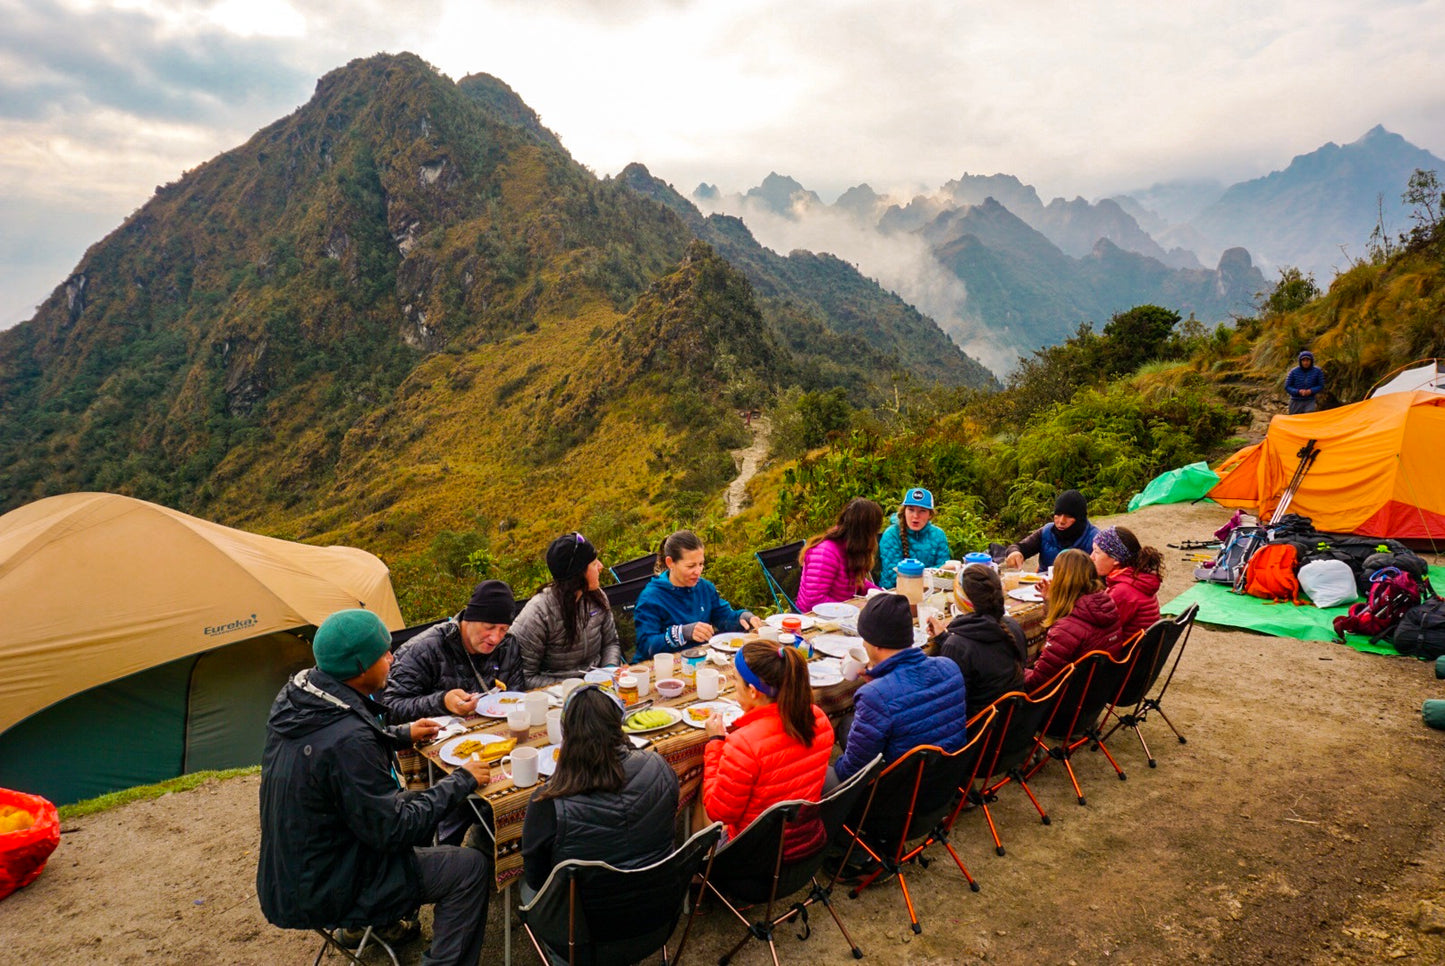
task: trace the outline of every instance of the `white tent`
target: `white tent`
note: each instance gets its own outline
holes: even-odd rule
[[[1394,371],[1388,375],[1371,390],[1367,398],[1394,393],[1404,393],[1422,390],[1445,394],[1445,363],[1438,359],[1428,359]]]

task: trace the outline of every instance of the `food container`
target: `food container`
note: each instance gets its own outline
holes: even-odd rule
[[[802,629],[802,621],[800,617],[785,617],[781,622],[781,630],[796,636],[800,634]]]
[[[656,689],[661,696],[668,699],[676,698],[682,694],[686,687],[685,681],[675,678],[666,678],[656,682]]]
[[[695,647],[682,651],[680,654],[684,665],[691,669],[691,673],[695,674],[696,668],[706,662],[708,655],[709,648],[703,647]]]
[[[617,684],[619,696],[626,705],[636,704],[639,699],[639,686],[637,678],[631,675],[624,675],[619,678]]]
[[[975,564],[979,564],[990,567],[995,567],[994,561],[989,553],[981,552],[971,552],[965,555],[963,562],[965,567]]]
[[[914,558],[905,558],[896,566],[897,578],[896,589],[915,606],[921,601],[924,592],[923,583],[923,577],[924,567],[921,561]]]

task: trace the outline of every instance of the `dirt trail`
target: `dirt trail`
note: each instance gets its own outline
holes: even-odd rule
[[[1159,767],[1150,769],[1132,735],[1116,735],[1109,745],[1129,776],[1121,783],[1100,755],[1083,752],[1075,763],[1088,805],[1077,806],[1063,769],[1050,766],[1031,785],[1053,820],[1044,827],[1019,789],[1006,788],[994,811],[1008,854],[995,856],[981,813],[966,813],[951,839],[983,890],[972,894],[944,850],[935,849],[931,865],[907,873],[925,931],[912,935],[896,883],[877,885],[855,901],[839,895],[839,912],[872,963],[1169,964],[1192,961],[1230,964],[1445,963],[1445,786],[1440,777],[1445,734],[1425,729],[1418,714],[1422,698],[1445,696],[1426,663],[1361,654],[1345,647],[1198,626],[1164,703],[1170,718],[1188,738],[1181,746],[1158,720],[1145,725]],[[61,847],[36,883],[0,903],[8,961],[32,963],[300,963],[316,953],[311,936],[269,927],[254,898],[258,779],[250,776],[67,823]],[[1130,515],[1128,524],[1154,547],[1208,535],[1228,514],[1216,506],[1163,506]],[[778,942],[784,962],[834,964],[852,962],[826,913],[816,913],[807,943],[783,929]],[[692,962],[712,962],[737,936],[736,924],[715,907],[700,919],[685,957]],[[502,902],[492,902],[483,963],[501,963]],[[1170,549],[1164,601],[1190,586],[1189,567]],[[767,955],[752,947],[737,959],[742,966],[759,966]],[[535,962],[514,931],[515,963]],[[420,943],[402,949],[403,963],[419,962]]]
[[[753,434],[753,441],[748,447],[729,451],[739,465],[739,476],[729,485],[725,499],[727,517],[735,516],[743,510],[746,497],[746,487],[767,455],[771,433],[770,421],[765,416],[756,416],[751,419],[749,428]]]

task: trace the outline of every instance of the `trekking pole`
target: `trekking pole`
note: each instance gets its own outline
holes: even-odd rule
[[[1293,475],[1273,513],[1268,523],[1268,527],[1273,527],[1284,516],[1305,476],[1320,452],[1315,446],[1316,440],[1311,438],[1297,454],[1300,460]]]

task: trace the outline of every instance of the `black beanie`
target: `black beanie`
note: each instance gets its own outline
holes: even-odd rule
[[[582,574],[591,563],[597,559],[597,552],[587,539],[579,533],[573,532],[556,538],[549,546],[546,552],[546,564],[554,580],[561,580]]]
[[[879,649],[890,650],[901,650],[913,646],[913,620],[910,601],[906,596],[896,593],[883,592],[874,595],[867,600],[857,620],[857,628],[860,636],[868,643]]]
[[[513,620],[515,601],[512,590],[508,584],[500,580],[487,580],[476,586],[462,616],[463,620],[468,621],[510,625]]]
[[[1084,496],[1077,490],[1068,490],[1061,493],[1056,499],[1054,510],[1054,515],[1065,515],[1073,518],[1077,521],[1087,521],[1087,502]]]

